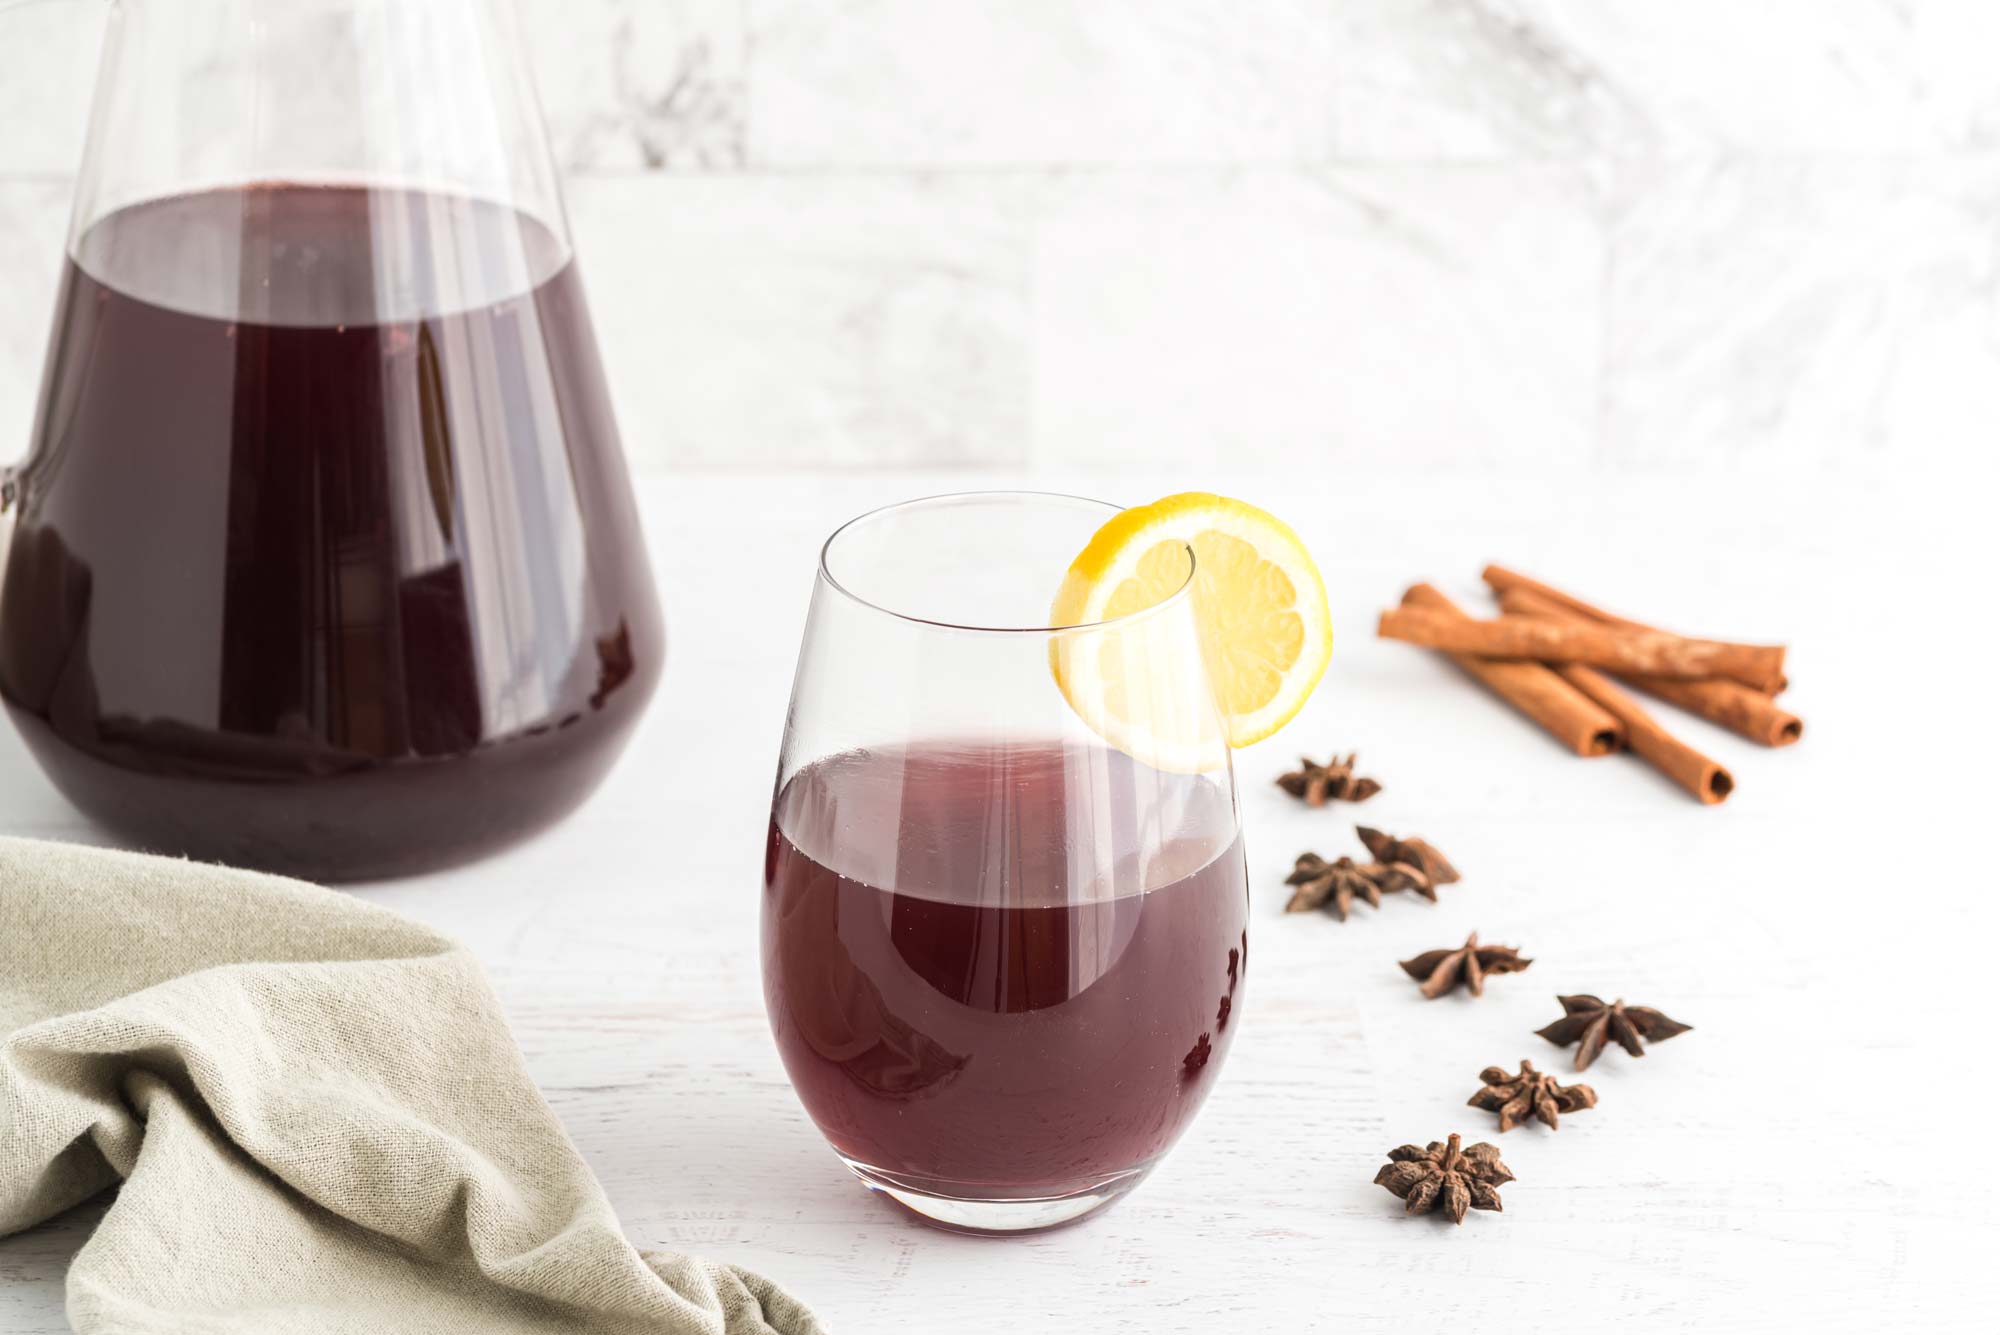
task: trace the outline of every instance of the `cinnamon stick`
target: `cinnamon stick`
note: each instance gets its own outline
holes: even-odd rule
[[[1588,757],[1609,755],[1624,746],[1625,730],[1618,720],[1540,662],[1488,660],[1452,652],[1449,656],[1459,667],[1539,725],[1575,754]],[[1404,593],[1403,604],[1465,619],[1465,614],[1439,590],[1421,582]]]
[[[1498,594],[1516,590],[1536,595],[1594,622],[1633,631],[1668,633],[1656,626],[1622,617],[1528,576],[1494,564],[1488,564],[1482,572],[1482,579]],[[1781,671],[1758,688],[1773,696],[1782,693],[1789,683]],[[1796,731],[1784,740],[1765,744],[1778,745],[1799,739]],[[1764,740],[1759,736],[1745,732],[1755,740]],[[1631,684],[1640,684],[1626,676]]]
[[[1614,674],[1624,682],[1760,744],[1774,747],[1792,744],[1802,738],[1803,720],[1779,706],[1771,696],[1731,680],[1716,678],[1687,680],[1624,672]],[[1572,600],[1563,600],[1541,592],[1533,580],[1495,585],[1503,611],[1527,615],[1579,615]],[[1491,577],[1498,567],[1488,567],[1488,583],[1494,583]]]
[[[1619,674],[1628,684],[1761,744],[1773,747],[1789,745],[1802,739],[1803,720],[1782,708],[1772,696],[1724,679],[1681,680],[1636,674]]]
[[[1671,735],[1633,699],[1595,669],[1576,664],[1566,664],[1555,668],[1559,675],[1625,724],[1628,748],[1705,804],[1719,804],[1733,791],[1734,781],[1726,769]]]
[[[1659,628],[1620,617],[1525,575],[1494,564],[1488,564],[1482,572],[1482,579],[1499,595],[1511,590],[1524,590],[1587,620],[1637,631],[1658,631]]]
[[[1628,695],[1595,669],[1577,664],[1551,664],[1559,676],[1625,724],[1628,748],[1706,805],[1721,803],[1733,790],[1734,780],[1725,768],[1674,737]],[[1557,621],[1573,619],[1578,615],[1564,607],[1520,590],[1503,591],[1502,604],[1509,602],[1509,593],[1516,595],[1511,615]],[[1528,610],[1517,610],[1525,601]]]
[[[1383,612],[1377,629],[1381,636],[1489,658],[1574,662],[1590,666],[1677,678],[1726,677],[1759,687],[1782,676],[1784,648],[1692,639],[1656,631],[1638,631],[1579,620],[1552,621],[1533,618],[1507,618],[1479,621],[1422,608],[1400,607]]]

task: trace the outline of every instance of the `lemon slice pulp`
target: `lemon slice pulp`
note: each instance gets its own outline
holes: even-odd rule
[[[1160,603],[1188,583],[1187,552],[1194,552],[1193,599],[1206,669],[1228,746],[1243,747],[1275,733],[1301,709],[1328,666],[1331,634],[1324,583],[1303,543],[1283,521],[1243,501],[1191,491],[1121,512],[1102,527],[1068,570],[1051,610],[1055,624],[1081,626],[1116,620]],[[1148,717],[1146,699],[1174,698],[1143,679],[1158,664],[1129,662],[1139,643],[1127,636],[1110,638],[1100,646],[1054,656],[1058,683],[1086,721],[1123,747],[1134,732],[1150,732],[1154,751],[1197,750],[1201,743],[1186,723]]]

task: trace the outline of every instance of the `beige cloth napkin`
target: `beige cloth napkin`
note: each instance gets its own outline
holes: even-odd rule
[[[15,839],[0,841],[0,1237],[49,1218],[123,1180],[122,1190],[68,1272],[68,1317],[86,1335],[513,1335],[517,1332],[814,1335],[822,1329],[806,1309],[754,1274],[679,1255],[637,1252],[621,1235],[604,1195],[532,1083],[476,960],[447,937],[362,900],[288,880],[176,861]]]

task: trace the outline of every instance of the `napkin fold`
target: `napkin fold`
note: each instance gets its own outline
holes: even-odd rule
[[[622,1237],[606,1198],[530,1079],[478,962],[452,939],[363,900],[285,879],[165,859],[16,839],[0,841],[0,1237],[124,1184],[67,1275],[69,1320],[83,1335],[575,1335],[820,1335],[813,1315],[762,1278],[731,1266],[635,1249]]]

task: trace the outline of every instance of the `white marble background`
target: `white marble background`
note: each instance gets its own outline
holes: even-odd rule
[[[632,454],[641,469],[928,465],[1115,468],[1128,464],[1282,466],[1653,469],[1945,467],[1982,452],[2000,407],[2000,5],[1983,0],[523,0],[584,266]],[[73,0],[0,16],[0,437],[25,441],[60,250],[95,28],[91,5]]]

